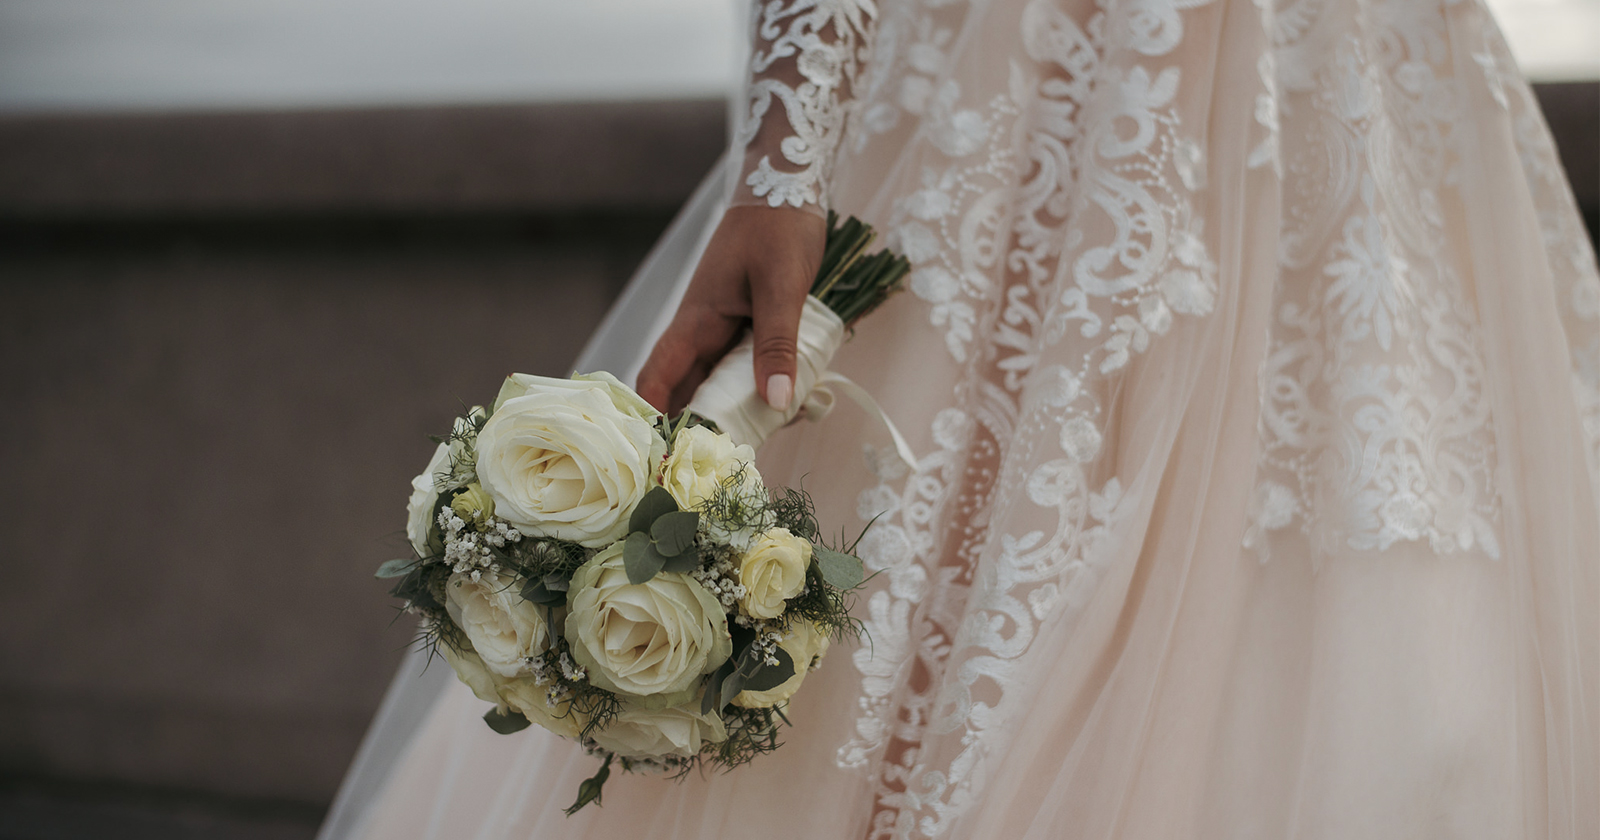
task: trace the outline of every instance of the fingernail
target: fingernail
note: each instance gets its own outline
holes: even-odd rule
[[[793,393],[791,377],[784,374],[774,374],[767,379],[766,392],[766,400],[771,407],[779,411],[786,411],[792,399]]]

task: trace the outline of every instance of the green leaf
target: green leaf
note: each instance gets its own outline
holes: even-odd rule
[[[384,562],[375,573],[375,577],[382,579],[401,577],[409,573],[419,562],[416,558],[398,558]]]
[[[779,665],[770,665],[759,659],[755,660],[761,664],[757,671],[744,681],[744,690],[763,691],[775,688],[791,678],[795,672],[795,664],[789,653],[780,647],[776,652],[776,657],[779,661]]]
[[[731,657],[714,672],[707,683],[703,694],[701,714],[705,715],[721,708],[726,703],[718,704],[720,696],[720,687],[725,679],[734,672],[735,666]]]
[[[552,589],[549,585],[547,580],[535,580],[527,583],[521,591],[521,597],[527,602],[548,606],[554,606],[566,603],[566,591]]]
[[[485,713],[484,720],[492,730],[499,734],[510,734],[526,728],[530,725],[530,721],[519,712],[509,709],[503,714],[497,706]]]
[[[723,680],[719,692],[719,709],[728,705],[744,688],[746,679],[737,668]]]
[[[860,585],[865,577],[863,564],[861,560],[851,555],[818,545],[813,547],[813,560],[826,583],[840,590],[850,590]]]
[[[701,558],[698,551],[691,549],[671,557],[666,558],[662,570],[667,572],[690,573],[701,567]]]
[[[625,543],[624,554],[624,564],[630,583],[637,585],[647,582],[660,572],[665,562],[665,558],[655,551],[648,534],[641,531],[630,534]]]
[[[438,605],[429,589],[422,567],[418,566],[400,578],[391,591],[392,596],[408,601],[425,610]]]
[[[677,511],[659,516],[650,528],[650,534],[656,544],[657,549],[662,555],[670,557],[680,555],[693,545],[699,522],[699,513],[692,511]]]
[[[656,486],[646,493],[629,518],[629,532],[649,532],[657,519],[664,515],[678,511],[677,503],[664,487]]]
[[[604,763],[594,776],[581,783],[577,798],[573,805],[564,810],[569,817],[593,801],[598,807],[604,805],[601,801],[604,785],[609,776],[609,768],[614,756],[609,753]]]

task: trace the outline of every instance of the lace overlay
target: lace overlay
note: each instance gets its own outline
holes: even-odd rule
[[[1117,477],[1097,468],[1108,418],[1108,380],[1183,319],[1205,317],[1217,303],[1216,269],[1191,195],[1205,184],[1205,152],[1176,106],[1183,73],[1164,58],[1179,42],[1183,11],[1205,2],[1142,3],[1122,10],[1085,8],[1082,22],[1052,2],[1033,0],[1017,22],[1025,53],[1007,62],[1007,92],[969,103],[948,73],[966,6],[951,2],[903,3],[881,23],[875,66],[862,85],[866,96],[846,143],[857,154],[911,118],[927,146],[917,185],[892,203],[886,230],[915,266],[910,285],[964,376],[930,430],[937,449],[907,478],[883,452],[868,451],[880,482],[860,494],[858,514],[877,521],[859,548],[871,567],[886,574],[889,585],[868,598],[866,625],[875,644],[854,654],[864,682],[856,735],[838,754],[842,767],[879,766],[873,838],[943,837],[961,820],[985,778],[989,756],[1008,740],[1006,708],[1038,626],[1091,592],[1114,545],[1115,524],[1140,505]],[[1025,506],[1037,511],[1024,531],[996,527],[995,513]],[[1106,39],[1129,46],[1138,61],[1105,62]]]
[[[836,147],[844,130],[852,86],[862,63],[867,59],[875,7],[872,0],[765,0],[756,7],[752,56],[744,106],[735,127],[734,148],[742,152],[744,166],[730,203],[804,208],[821,213],[827,209],[826,187]]]
[[[1452,126],[1461,119],[1445,32],[1447,9],[1420,3],[1378,6],[1370,27],[1351,34],[1338,4],[1299,2],[1283,12],[1266,5],[1262,15],[1273,40],[1279,108],[1296,113],[1304,130],[1279,139],[1290,177],[1285,189],[1279,287],[1271,351],[1261,373],[1263,453],[1252,526],[1244,541],[1268,558],[1271,532],[1297,527],[1319,556],[1344,549],[1384,550],[1398,542],[1426,540],[1436,553],[1478,550],[1492,558],[1500,555],[1493,429],[1482,391],[1482,363],[1473,308],[1462,296],[1462,270],[1448,250],[1444,209],[1451,203],[1462,159]]]
[[[911,287],[963,375],[930,429],[936,448],[909,477],[884,452],[867,450],[878,483],[859,494],[858,514],[876,522],[860,549],[888,584],[868,598],[866,623],[875,645],[854,655],[863,686],[855,735],[838,753],[841,767],[873,768],[877,786],[872,838],[950,837],[994,771],[987,760],[1016,736],[1006,723],[1041,623],[1071,622],[1119,550],[1123,524],[1148,506],[1100,457],[1117,415],[1114,383],[1127,365],[1184,320],[1210,317],[1218,303],[1217,264],[1197,200],[1209,183],[1203,125],[1187,126],[1182,110],[1183,68],[1169,57],[1205,2],[1027,3],[1018,24],[1027,56],[1009,61],[1007,92],[969,102],[953,72],[968,8],[959,1],[887,5],[846,142],[846,159],[915,130],[920,168],[886,207],[890,240],[914,262]],[[1486,402],[1476,313],[1446,230],[1462,161],[1453,127],[1462,118],[1457,83],[1489,85],[1499,101],[1532,96],[1510,68],[1487,17],[1475,25],[1487,38],[1477,78],[1455,79],[1445,16],[1486,14],[1472,4],[1380,3],[1360,11],[1337,2],[1257,0],[1261,42],[1247,168],[1280,184],[1282,219],[1267,352],[1259,372],[1261,461],[1243,544],[1265,562],[1284,533],[1310,544],[1310,559],[1422,543],[1441,555],[1502,556],[1494,426]],[[1565,249],[1576,319],[1575,376],[1594,447],[1600,427],[1600,290],[1568,197],[1544,235]],[[1545,133],[1533,122],[1526,166],[1552,190],[1565,190]]]

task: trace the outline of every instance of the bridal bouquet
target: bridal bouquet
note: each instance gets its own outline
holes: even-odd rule
[[[850,324],[897,288],[909,267],[889,252],[865,256],[872,230],[853,218],[841,225],[831,218],[827,251],[801,324],[795,408],[776,412],[755,394],[749,340],[724,359],[680,416],[668,419],[612,375],[601,372],[558,379],[522,374],[509,376],[490,408],[475,407],[458,419],[412,487],[406,532],[416,555],[383,564],[378,577],[399,578],[392,593],[421,618],[423,638],[490,709],[483,717],[495,732],[512,733],[533,724],[578,741],[603,761],[596,775],[582,784],[569,814],[598,799],[613,765],[681,774],[704,765],[732,767],[777,748],[784,707],[836,639],[858,636],[859,624],[849,615],[850,593],[864,578],[852,546],[828,546],[805,492],[767,488],[754,465],[755,449],[771,432],[803,413],[815,418],[829,411],[836,390],[871,407],[871,399],[826,368]],[[903,457],[907,448],[890,426]]]

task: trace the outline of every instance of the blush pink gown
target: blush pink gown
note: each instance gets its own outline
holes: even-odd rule
[[[769,483],[806,483],[827,526],[857,529],[882,513],[860,549],[876,576],[858,605],[871,643],[835,649],[793,702],[785,747],[733,773],[686,780],[614,775],[602,807],[561,814],[596,763],[572,744],[537,730],[497,737],[479,720],[484,705],[453,684],[405,731],[376,732],[324,837],[459,840],[825,838],[1332,840],[1594,840],[1600,823],[1600,276],[1538,107],[1479,0],[840,0],[776,0],[760,7],[752,90],[729,165],[731,192],[714,177],[660,246],[587,354],[585,366],[636,371],[725,199],[834,207],[875,224],[915,265],[909,288],[863,322],[834,365],[874,394],[920,455],[914,470],[893,459],[883,430],[851,407],[778,433],[759,454]]]

